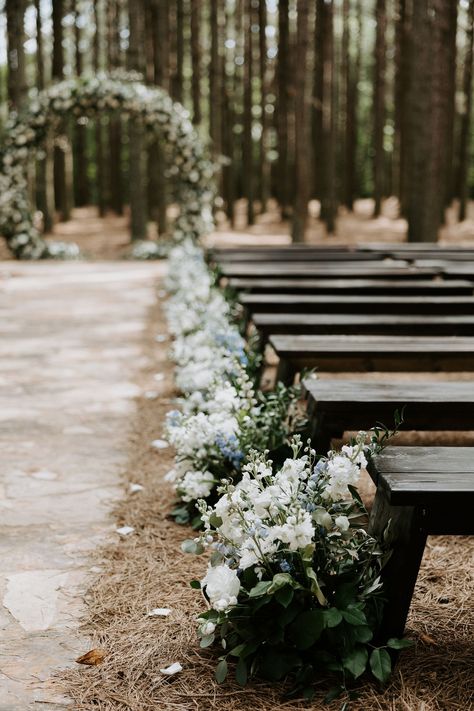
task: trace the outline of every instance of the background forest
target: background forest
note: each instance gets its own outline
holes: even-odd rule
[[[222,167],[219,179],[221,210],[233,225],[237,201],[243,198],[248,225],[271,206],[291,222],[293,240],[303,240],[309,210],[322,221],[329,235],[337,231],[337,215],[352,210],[356,198],[370,198],[373,217],[380,215],[386,197],[408,224],[408,239],[415,241],[435,241],[449,205],[457,220],[464,221],[473,187],[471,118],[474,0],[135,0],[5,0],[1,3],[0,80],[2,124],[10,108],[20,111],[30,89],[41,89],[60,78],[100,71],[134,70],[143,74],[147,82],[160,85],[189,109],[192,119]],[[70,119],[62,137],[52,137],[44,159],[32,169],[35,199],[47,232],[55,219],[68,220],[72,206],[97,205],[101,216],[109,210],[121,214],[126,204],[131,206],[132,237],[138,239],[145,237],[148,219],[157,223],[159,234],[166,233],[172,190],[165,173],[164,146],[145,144],[140,125],[127,126],[120,117],[104,115],[99,121]]]

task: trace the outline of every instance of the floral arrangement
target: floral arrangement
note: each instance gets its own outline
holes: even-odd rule
[[[174,340],[171,353],[176,363],[176,382],[182,393],[178,409],[167,414],[166,437],[176,450],[175,466],[166,478],[173,480],[180,503],[174,514],[181,523],[190,520],[202,533],[182,545],[186,553],[210,553],[207,574],[191,585],[201,590],[208,607],[199,615],[198,630],[201,646],[218,648],[217,681],[226,679],[229,659],[234,662],[237,681],[243,685],[255,674],[273,681],[293,676],[295,691],[309,697],[315,677],[323,672],[339,675],[338,685],[328,694],[331,699],[347,690],[347,685],[368,670],[382,683],[391,672],[390,649],[401,649],[410,642],[391,638],[382,646],[375,641],[384,601],[380,573],[385,557],[382,547],[366,530],[367,514],[356,487],[367,454],[379,451],[393,433],[381,426],[360,434],[348,445],[318,457],[309,440],[304,448],[300,434],[292,435],[301,425],[297,405],[299,391],[278,384],[272,393],[260,393],[251,377],[253,352],[237,328],[235,306],[218,287],[199,247],[188,240],[170,250],[169,259],[167,317]],[[396,427],[402,419],[396,415]]]
[[[12,112],[6,125],[4,142],[0,154],[0,230],[16,257],[28,259],[47,258],[73,258],[79,256],[79,249],[73,244],[45,241],[33,223],[28,197],[27,165],[42,157],[47,136],[51,130],[59,130],[63,120],[72,117],[79,119],[93,118],[105,111],[116,112],[123,117],[142,122],[148,134],[160,137],[171,154],[169,176],[177,178],[177,201],[181,208],[174,224],[173,240],[178,241],[188,238],[196,239],[213,228],[212,209],[214,197],[213,175],[215,170],[194,130],[187,111],[179,104],[172,101],[168,94],[160,88],[145,86],[138,75],[121,73],[109,75],[103,73],[60,81],[42,92],[33,92],[24,111],[19,114]],[[159,245],[145,245],[137,244],[135,257],[140,258],[163,256]]]
[[[167,416],[166,437],[176,450],[176,463],[166,478],[174,482],[179,504],[173,513],[179,522],[193,521],[194,525],[201,526],[202,522],[195,503],[200,499],[215,500],[219,481],[229,476],[236,480],[240,477],[242,464],[250,451],[255,448],[276,450],[283,445],[291,432],[304,425],[296,407],[301,392],[298,387],[287,388],[281,384],[272,393],[263,393],[256,389],[250,375],[254,358],[233,320],[233,308],[214,283],[213,276],[207,266],[201,249],[189,240],[171,250],[167,287],[172,294],[167,304],[167,316],[170,329],[175,338],[171,354],[176,363],[176,384],[184,396],[179,400],[180,409],[171,411]]]
[[[360,433],[353,443],[318,459],[309,444],[302,453],[301,438],[295,437],[292,442],[293,456],[276,468],[266,453],[253,452],[244,466],[240,481],[223,480],[218,488],[220,497],[212,507],[201,500],[198,505],[204,524],[202,535],[182,545],[184,551],[200,554],[207,549],[213,551],[205,578],[192,584],[203,591],[209,607],[198,618],[198,630],[202,647],[220,646],[220,658],[216,671],[216,679],[221,682],[226,678],[229,658],[234,662],[237,681],[243,685],[255,674],[275,682],[292,674],[297,692],[310,696],[315,677],[324,673],[339,674],[340,682],[330,693],[333,697],[347,690],[347,685],[368,670],[383,683],[391,673],[391,659],[388,649],[400,649],[411,644],[405,640],[391,639],[383,646],[373,644],[383,608],[383,594],[380,576],[383,552],[378,542],[365,531],[366,512],[356,489],[360,468],[366,465],[366,452],[379,449],[379,431],[373,431],[371,444],[366,445],[367,432]]]

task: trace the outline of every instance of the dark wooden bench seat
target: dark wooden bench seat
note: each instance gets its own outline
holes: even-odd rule
[[[273,262],[253,263],[239,262],[235,263],[231,262],[219,265],[222,275],[228,278],[241,277],[248,278],[253,276],[262,279],[270,279],[281,277],[294,280],[311,277],[320,279],[343,278],[357,278],[362,279],[373,278],[396,279],[424,279],[441,275],[443,268],[431,267],[398,266],[395,262],[388,266],[381,262],[366,263],[368,262],[350,264],[343,262],[337,265],[325,266],[309,262],[291,262],[285,263]]]
[[[411,296],[395,294],[391,296],[379,295],[376,299],[371,296],[359,296],[355,299],[351,296],[308,294],[285,294],[268,292],[270,293],[242,294],[238,299],[249,316],[256,312],[267,313],[341,313],[400,314],[461,314],[474,315],[474,296],[441,296],[435,295],[425,296]]]
[[[424,315],[362,314],[350,314],[267,313],[253,313],[252,321],[265,342],[271,334],[286,334],[361,335],[365,334],[382,335],[468,336],[474,336],[474,316],[468,315]]]
[[[453,431],[474,430],[474,382],[410,381],[379,380],[375,381],[306,378],[303,383],[312,435],[313,444],[319,453],[325,454],[329,450],[332,438],[342,438],[344,431],[367,430],[379,421],[388,426],[393,424],[395,411],[405,407],[403,429],[425,431],[446,430]]]
[[[292,382],[296,373],[306,368],[316,368],[323,371],[333,372],[348,371],[429,371],[433,372],[445,370],[458,371],[474,371],[474,337],[468,337],[388,336],[375,336],[273,335],[268,339],[279,358],[279,363],[277,377],[285,383]]]
[[[384,532],[387,544],[392,548],[392,554],[383,570],[384,595],[387,599],[380,636],[381,640],[394,636],[399,638],[403,633],[427,538],[430,534],[453,535],[474,535],[474,448],[460,447],[388,447],[385,451],[370,460],[368,470],[377,487],[377,491],[369,522],[369,531],[382,540]]]
[[[288,293],[311,294],[368,295],[372,296],[381,295],[473,295],[474,285],[466,280],[454,280],[446,281],[430,279],[411,280],[370,278],[364,279],[358,278],[332,279],[296,279],[274,278],[262,279],[258,277],[230,278],[227,285],[236,292],[261,293],[277,292],[281,294]]]
[[[270,248],[264,251],[245,250],[229,252],[223,251],[215,255],[209,255],[212,261],[220,265],[236,262],[260,263],[263,262],[293,262],[297,261],[324,262],[332,262],[336,263],[343,262],[357,263],[361,262],[368,263],[385,260],[390,260],[391,256],[381,252],[337,251],[326,251],[309,249],[303,250],[274,248]],[[408,263],[404,256],[397,258],[397,261]]]

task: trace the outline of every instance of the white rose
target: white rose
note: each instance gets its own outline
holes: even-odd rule
[[[218,611],[224,611],[231,606],[237,604],[237,598],[240,591],[240,582],[236,572],[227,565],[224,564],[213,567],[209,565],[207,573],[201,582],[203,587],[205,587],[212,607]]]
[[[337,517],[336,517],[334,522],[337,527],[343,532],[348,530],[350,526],[350,524],[349,520],[346,516],[342,515],[341,515]]]
[[[201,622],[200,631],[203,636],[207,636],[213,634],[216,628],[215,624],[209,621],[207,621],[203,619],[204,620],[200,620]]]

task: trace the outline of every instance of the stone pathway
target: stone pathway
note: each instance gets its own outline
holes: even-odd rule
[[[89,649],[88,641],[80,638],[77,629],[82,607],[81,595],[93,570],[87,554],[110,535],[117,536],[110,512],[112,502],[121,492],[120,475],[125,462],[128,424],[134,412],[134,399],[138,393],[132,379],[142,365],[141,339],[148,307],[154,302],[156,278],[164,271],[161,263],[26,263],[0,262],[0,694],[0,711],[22,711],[66,708],[69,704],[50,681],[52,671],[72,665],[76,657]]]

